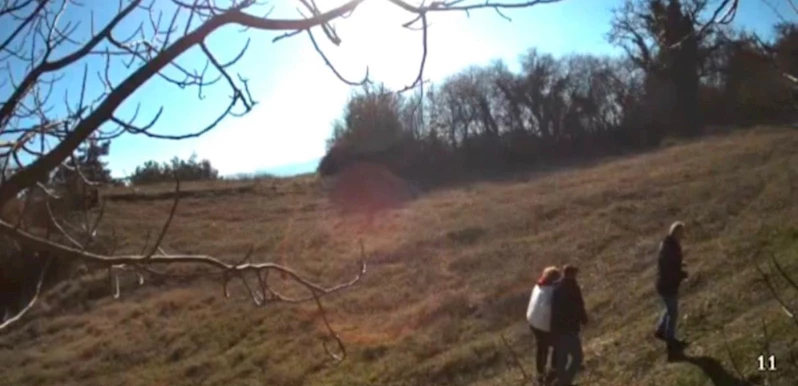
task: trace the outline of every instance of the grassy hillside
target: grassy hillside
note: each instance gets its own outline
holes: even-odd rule
[[[798,354],[798,331],[770,297],[753,265],[767,261],[761,250],[770,250],[798,278],[798,131],[759,129],[674,146],[651,153],[546,175],[520,174],[511,179],[431,192],[404,207],[378,217],[372,227],[364,227],[358,218],[344,218],[333,209],[312,178],[190,187],[203,193],[184,197],[164,246],[167,251],[213,254],[226,259],[238,259],[254,244],[254,260],[283,262],[326,284],[348,279],[357,272],[358,240],[363,238],[369,259],[369,273],[354,289],[325,299],[332,323],[348,346],[349,358],[338,365],[328,360],[323,349],[324,327],[311,304],[254,307],[242,288],[233,286],[231,299],[224,299],[219,282],[208,279],[153,280],[138,288],[131,280],[123,285],[121,300],[113,300],[105,276],[79,278],[50,292],[24,323],[0,337],[0,383],[12,385],[429,385],[517,385],[522,375],[500,338],[504,335],[530,374],[533,370],[533,340],[523,318],[531,286],[544,265],[570,263],[581,266],[581,283],[592,323],[584,333],[586,365],[580,385],[730,385],[738,377],[736,369],[758,382],[766,379],[756,371],[757,356],[764,353],[763,319],[780,369],[771,384],[790,384],[798,375],[787,370],[790,354]],[[681,334],[695,343],[686,351],[693,359],[685,363],[666,363],[662,346],[650,336],[661,306],[653,291],[656,245],[672,220],[684,220],[689,228],[684,257],[691,275],[683,288]],[[124,241],[122,249],[139,251],[148,229],[157,232],[171,203],[164,187],[137,193],[152,196],[145,200],[128,197],[108,202],[106,232],[114,228]]]

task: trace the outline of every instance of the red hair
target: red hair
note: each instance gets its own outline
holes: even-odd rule
[[[549,285],[553,283],[560,278],[560,271],[557,267],[553,266],[549,266],[544,269],[537,283],[539,285]]]

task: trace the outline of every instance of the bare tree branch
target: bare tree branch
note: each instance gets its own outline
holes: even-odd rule
[[[514,362],[521,372],[523,377],[521,381],[523,385],[530,381],[530,377],[527,374],[524,368],[523,364],[516,353],[512,348],[506,339],[503,333],[499,335],[503,343],[510,353],[513,358]]]
[[[0,320],[0,332],[9,326],[20,320],[35,304],[40,294],[43,283],[51,261],[51,257],[47,257],[41,269],[36,285],[34,294],[24,307],[14,315],[10,317],[7,316]]]
[[[354,285],[366,271],[366,262],[361,260],[359,272],[353,280],[331,287],[324,287],[306,279],[293,270],[279,264],[271,263],[254,263],[230,264],[211,256],[203,255],[179,255],[159,256],[135,255],[105,256],[58,244],[40,237],[18,228],[0,219],[0,234],[4,234],[12,237],[20,243],[34,250],[49,252],[62,258],[78,260],[88,260],[108,266],[136,266],[144,264],[153,265],[196,264],[215,269],[216,274],[238,274],[244,272],[256,272],[270,270],[274,270],[286,275],[292,280],[320,294],[328,294]],[[313,298],[309,297],[305,299],[297,299],[293,301],[305,301]]]
[[[756,268],[763,280],[768,290],[771,294],[777,301],[780,305],[782,309],[788,317],[792,320],[794,324],[798,327],[798,319],[794,311],[785,301],[779,294],[779,293],[775,288],[771,281],[771,279],[757,264]]]
[[[86,6],[74,1],[0,0],[0,25],[9,30],[0,43],[0,87],[8,90],[0,103],[0,155],[3,159],[0,206],[17,199],[32,202],[34,190],[44,192],[48,224],[43,235],[23,222],[24,212],[16,223],[0,220],[0,233],[26,249],[47,255],[34,296],[20,312],[2,320],[0,331],[18,320],[36,303],[51,259],[88,263],[106,270],[116,299],[121,295],[120,275],[134,273],[142,284],[145,276],[212,276],[220,278],[225,296],[229,296],[229,281],[240,279],[256,307],[278,301],[294,303],[314,300],[326,329],[338,347],[333,350],[324,342],[325,351],[334,359],[341,361],[348,355],[342,341],[330,324],[320,297],[355,286],[366,270],[365,251],[360,243],[361,263],[353,279],[329,286],[322,285],[279,263],[252,261],[252,247],[241,262],[231,263],[208,255],[167,254],[162,245],[174,220],[180,199],[180,181],[176,179],[174,201],[161,229],[150,245],[150,233],[138,254],[116,255],[119,243],[112,228],[114,242],[110,252],[98,252],[95,240],[105,213],[105,200],[98,212],[91,211],[82,196],[83,220],[59,214],[59,195],[48,190],[55,171],[72,172],[83,193],[98,186],[89,170],[84,170],[75,154],[82,144],[114,139],[126,133],[160,139],[179,140],[200,136],[217,127],[226,117],[247,114],[257,103],[251,95],[247,78],[235,72],[235,66],[251,46],[249,39],[232,59],[221,58],[208,43],[215,32],[226,26],[281,33],[274,42],[306,32],[315,50],[335,76],[348,85],[358,86],[370,83],[368,66],[363,79],[355,82],[342,76],[320,47],[312,29],[319,27],[328,41],[338,46],[342,40],[332,22],[349,17],[364,0],[352,0],[323,11],[315,0],[302,0],[298,18],[279,19],[257,11],[258,0],[233,1],[226,5],[206,0],[122,1],[104,25],[96,26],[92,10],[79,9],[87,17],[79,22],[63,15],[81,14],[70,8]],[[166,85],[195,89],[200,100],[211,86],[229,87],[232,93],[230,103],[212,120],[185,134],[160,134],[153,131],[165,107],[153,107],[154,118],[139,123],[139,105],[131,117],[122,117],[122,107],[137,90],[152,79],[164,80]],[[418,5],[399,0],[389,0],[390,4],[412,15],[406,29],[420,22],[422,54],[415,79],[401,92],[423,85],[428,53],[428,15],[432,12],[494,9],[500,17],[510,20],[501,10],[553,3],[560,0],[510,1],[435,1]],[[308,293],[280,292],[272,286],[270,271],[276,271]],[[196,69],[178,61],[188,51],[201,53],[205,60]],[[64,92],[62,106],[52,102],[57,86],[75,80]],[[169,267],[196,266],[198,273],[170,272]]]
[[[731,362],[733,368],[740,379],[744,379],[745,378],[733,354],[728,341],[725,331],[725,326],[721,325],[720,328],[721,334],[723,338],[724,346]]]
[[[342,361],[346,358],[347,354],[345,347],[339,335],[334,330],[330,324],[325,311],[318,294],[315,290],[311,290],[311,292],[318,308],[320,315],[331,338],[335,340],[338,350],[340,354],[333,353],[329,348],[326,341],[322,343],[325,351],[329,356],[338,361]]]
[[[179,203],[180,195],[180,181],[176,172],[174,175],[175,183],[174,198],[172,207],[171,208],[163,227],[150,251],[146,256],[145,259],[150,259],[158,250],[160,248],[165,236],[168,231],[176,212]]]
[[[357,82],[349,80],[342,76],[329,60],[319,46],[314,37],[311,30],[308,28],[307,32],[313,46],[317,53],[321,56],[325,63],[333,72],[338,79],[348,85],[353,86],[362,86],[370,83],[369,78],[369,71],[368,66],[363,79]]]
[[[696,36],[704,36],[710,28],[716,25],[726,25],[731,23],[736,15],[739,3],[739,0],[722,0],[722,1],[713,12],[709,20],[702,25],[695,33]]]

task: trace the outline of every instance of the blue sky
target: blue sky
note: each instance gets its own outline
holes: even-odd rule
[[[208,39],[208,45],[220,61],[230,60],[243,45],[248,36],[252,39],[247,53],[234,70],[249,79],[249,88],[258,104],[243,118],[228,118],[212,131],[197,139],[178,141],[159,140],[127,134],[112,143],[109,164],[115,176],[127,175],[146,160],[164,161],[174,156],[187,157],[194,151],[201,158],[207,158],[224,174],[247,173],[264,170],[282,174],[311,171],[325,150],[325,142],[352,89],[338,80],[315,52],[306,35],[271,43],[275,33],[241,32],[235,27],[218,31]],[[564,0],[558,3],[504,11],[513,21],[508,22],[489,9],[469,14],[450,12],[430,15],[429,50],[425,79],[439,80],[467,66],[503,59],[513,70],[519,55],[531,47],[557,55],[572,53],[619,54],[606,40],[612,8],[621,5],[623,0]],[[322,41],[322,46],[339,71],[352,78],[360,78],[368,64],[372,78],[394,88],[400,88],[414,80],[421,53],[421,33],[401,28],[410,15],[383,0],[369,0],[356,10],[350,18],[334,23],[343,42],[338,48]],[[182,89],[158,79],[152,79],[116,111],[120,118],[131,117],[137,103],[141,103],[140,122],[144,122],[163,105],[165,111],[153,131],[166,134],[189,132],[205,125],[227,106],[230,90],[223,82],[205,90],[205,99],[199,101],[196,89]],[[760,0],[743,0],[735,24],[765,34],[776,19],[775,13]],[[75,101],[84,70],[81,64],[69,71],[61,93],[66,92]],[[116,1],[93,3],[97,26],[113,14]],[[297,17],[293,2],[275,1],[274,17]],[[185,67],[202,69],[204,62],[198,52],[190,52],[177,59]],[[117,64],[110,72],[113,81],[120,82],[130,71]],[[785,0],[768,0],[786,15],[794,15]],[[67,19],[88,19],[88,12],[84,9],[70,10]],[[104,68],[104,61],[92,59],[85,62],[93,73]],[[96,92],[101,86],[96,75],[91,75],[90,88]],[[120,28],[120,36],[134,29],[133,23]],[[343,1],[320,2],[331,7]],[[0,97],[8,96],[7,90],[0,88]],[[316,31],[317,40],[323,41],[321,31]]]

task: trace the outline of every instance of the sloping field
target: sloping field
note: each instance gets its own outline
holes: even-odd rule
[[[508,385],[520,383],[521,373],[500,336],[505,336],[528,373],[533,373],[533,341],[523,319],[529,290],[545,265],[577,264],[592,324],[583,332],[587,367],[578,380],[584,385],[734,385],[743,376],[761,382],[768,374],[757,371],[759,355],[775,354],[779,371],[771,374],[771,384],[792,385],[798,374],[789,370],[790,354],[798,354],[798,331],[768,293],[754,264],[766,265],[769,250],[798,279],[798,131],[786,129],[757,129],[676,145],[655,152],[546,175],[519,174],[512,179],[431,192],[401,208],[378,216],[369,227],[358,217],[344,217],[330,205],[313,178],[250,182],[246,187],[218,184],[223,193],[184,195],[163,247],[169,252],[210,254],[236,262],[254,245],[253,260],[282,262],[325,284],[348,280],[357,273],[361,238],[367,253],[369,269],[362,281],[348,291],[324,299],[329,318],[347,346],[348,358],[338,365],[325,357],[325,329],[312,304],[254,306],[241,285],[231,287],[232,297],[225,300],[219,279],[152,279],[139,288],[132,277],[123,284],[120,300],[113,300],[106,276],[80,278],[52,290],[23,323],[0,337],[0,383],[11,385]],[[673,220],[686,221],[685,260],[691,275],[683,288],[681,332],[691,342],[689,362],[666,364],[663,347],[650,336],[661,306],[653,291],[657,242]],[[168,186],[135,193],[154,196],[138,200],[133,193],[108,203],[104,232],[117,231],[124,250],[139,252],[148,230],[157,234],[171,205]],[[763,336],[763,322],[771,344],[767,348]],[[789,303],[796,294],[784,292]]]

